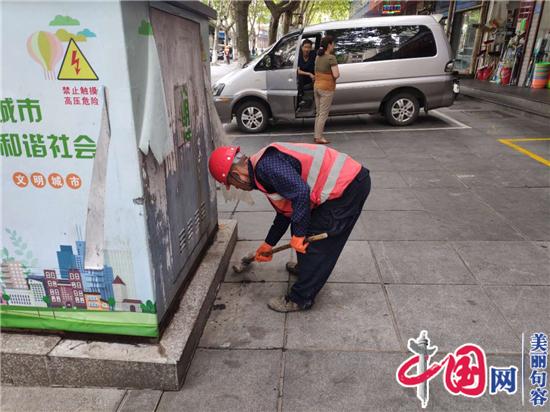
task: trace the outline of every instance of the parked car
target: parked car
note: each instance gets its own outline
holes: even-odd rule
[[[294,119],[314,116],[314,109],[303,112],[297,107],[297,87],[296,68],[301,41],[309,38],[317,50],[322,36],[331,34],[335,40],[335,52],[341,75],[338,80],[330,116],[381,113],[393,126],[408,126],[417,119],[420,109],[428,110],[453,105],[459,82],[453,71],[453,60],[449,43],[437,16],[414,16],[381,17],[332,22],[311,26],[284,36],[256,59],[241,69],[231,72],[217,81],[213,88],[215,104],[222,122],[230,122],[235,116],[239,127],[243,132],[256,133],[266,129],[269,119]]]

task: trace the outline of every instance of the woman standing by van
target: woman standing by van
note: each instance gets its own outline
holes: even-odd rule
[[[333,54],[334,46],[334,41],[332,36],[326,36],[321,39],[320,46],[317,53],[317,57],[315,63],[315,74],[314,93],[316,108],[316,113],[314,135],[314,142],[318,144],[327,144],[331,143],[323,137],[324,127],[330,110],[336,86],[336,80],[340,75],[336,58]]]

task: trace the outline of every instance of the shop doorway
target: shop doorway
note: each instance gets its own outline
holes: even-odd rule
[[[466,10],[456,14],[453,21],[452,35],[452,48],[455,52],[455,70],[458,70],[460,74],[468,75],[472,74],[473,68],[476,38],[481,19],[481,8]]]

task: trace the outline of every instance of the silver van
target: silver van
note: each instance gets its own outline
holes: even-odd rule
[[[213,87],[215,104],[222,122],[229,123],[235,115],[239,127],[243,132],[254,133],[262,132],[267,127],[269,118],[290,120],[315,116],[314,104],[307,111],[297,104],[297,70],[298,54],[303,40],[308,39],[313,42],[314,50],[318,49],[322,35],[332,35],[335,41],[335,55],[339,64],[340,72],[330,116],[382,113],[389,123],[395,126],[406,126],[416,121],[421,107],[426,111],[440,107],[451,106],[458,91],[458,81],[454,76],[451,49],[445,33],[436,16],[413,16],[381,17],[332,22],[311,26],[284,36],[256,59],[240,69],[229,73],[216,82]],[[311,93],[303,99],[313,99]]]

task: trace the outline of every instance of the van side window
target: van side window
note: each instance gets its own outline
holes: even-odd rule
[[[343,29],[330,31],[326,33],[335,37],[335,55],[339,64],[344,64],[397,59],[428,57],[436,55],[436,46],[433,34],[427,26],[414,25],[410,26],[389,26]]]
[[[284,39],[275,47],[272,53],[272,64],[271,68],[275,70],[280,69],[284,69],[293,68],[296,55],[297,41],[300,34],[297,34]]]

